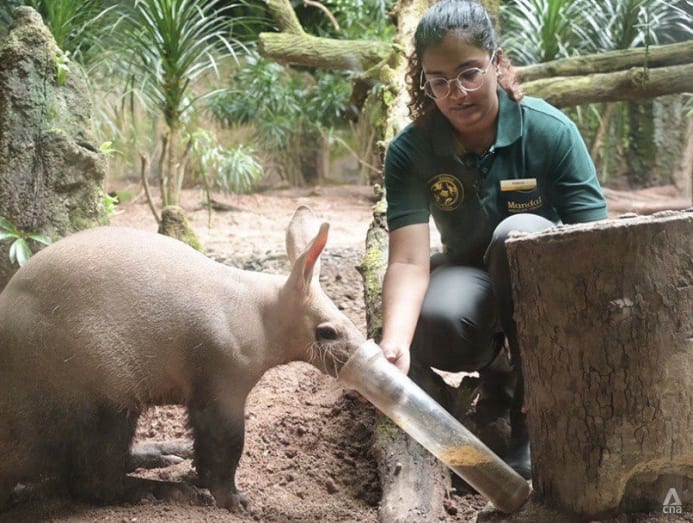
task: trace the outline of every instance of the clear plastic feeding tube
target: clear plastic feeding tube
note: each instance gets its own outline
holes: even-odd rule
[[[531,491],[529,484],[432,398],[387,360],[376,343],[369,339],[352,355],[339,372],[338,378],[344,385],[357,391],[386,415],[398,426],[445,464],[486,498],[498,509],[507,513],[515,512],[527,499]]]

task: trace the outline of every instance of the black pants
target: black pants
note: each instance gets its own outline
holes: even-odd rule
[[[523,388],[516,329],[513,319],[513,308],[509,267],[505,247],[505,241],[511,231],[538,232],[553,226],[552,222],[540,216],[531,214],[518,214],[505,219],[496,228],[484,257],[485,269],[450,264],[445,254],[434,255],[431,260],[432,272],[413,340],[411,349],[412,369],[410,376],[417,382],[422,370],[432,367],[451,372],[482,370],[493,362],[502,346],[504,337],[508,339],[513,366],[518,378],[518,383],[512,404],[521,407],[523,399]],[[429,388],[423,383],[419,384],[425,389]]]

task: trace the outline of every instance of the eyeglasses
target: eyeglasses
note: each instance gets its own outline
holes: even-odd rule
[[[456,87],[463,93],[473,92],[481,88],[484,82],[484,78],[496,55],[496,51],[494,51],[487,65],[483,70],[477,67],[467,69],[461,72],[454,78],[449,80],[443,77],[437,77],[426,80],[424,70],[421,71],[420,86],[424,91],[426,95],[435,100],[439,100],[447,98],[452,92],[451,84],[456,82]]]

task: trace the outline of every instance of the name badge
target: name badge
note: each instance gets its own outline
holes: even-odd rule
[[[501,180],[500,183],[500,192],[533,190],[537,187],[537,182],[536,178],[522,178],[524,179]]]

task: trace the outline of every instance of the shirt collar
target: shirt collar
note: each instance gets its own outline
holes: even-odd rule
[[[511,100],[505,90],[499,87],[497,89],[499,101],[499,113],[497,135],[495,143],[495,148],[509,146],[522,136],[522,121],[520,104]],[[454,137],[452,127],[448,120],[437,109],[434,114],[431,129],[434,151],[437,155],[448,156],[455,151]]]

